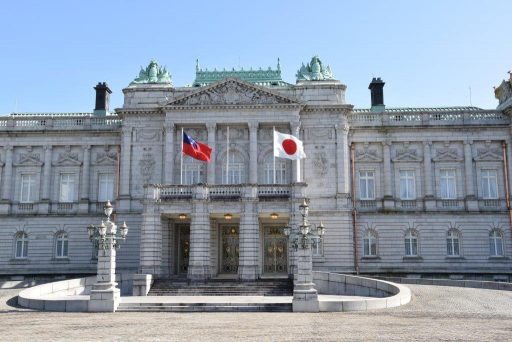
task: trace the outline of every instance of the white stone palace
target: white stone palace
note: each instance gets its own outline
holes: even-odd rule
[[[294,253],[282,230],[286,224],[296,228],[300,223],[299,205],[304,197],[309,198],[311,222],[323,222],[327,230],[322,240],[314,246],[313,269],[347,273],[511,280],[512,235],[509,196],[510,191],[512,88],[508,79],[494,90],[500,104],[495,110],[472,107],[386,108],[383,99],[384,82],[379,78],[370,81],[371,109],[356,109],[345,101],[346,86],[334,78],[330,68],[315,57],[298,71],[295,85],[282,80],[279,62],[276,69],[209,70],[196,67],[196,78],[190,87],[174,87],[169,72],[152,61],[124,91],[124,107],[109,111],[110,88],[101,82],[96,88],[96,107],[93,113],[14,113],[0,118],[0,275],[69,274],[95,274],[97,252],[88,240],[87,225],[99,223],[106,200],[113,200],[117,222],[126,221],[130,227],[129,236],[118,252],[117,272],[151,274],[157,278],[186,278],[200,280],[215,278],[248,280],[288,276],[294,272]],[[298,163],[283,159],[273,160],[272,134],[273,130],[294,134],[303,141],[307,158]],[[181,167],[181,128],[194,138],[213,147],[211,163],[204,163],[185,156]]]

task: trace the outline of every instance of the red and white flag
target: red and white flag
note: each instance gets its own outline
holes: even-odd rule
[[[306,155],[304,151],[302,141],[292,135],[278,132],[274,130],[274,156],[277,157],[290,159],[295,160],[306,158]]]

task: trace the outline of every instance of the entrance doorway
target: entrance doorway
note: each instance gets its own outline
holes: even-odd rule
[[[264,228],[264,262],[263,273],[273,275],[284,275],[288,273],[287,266],[287,240],[282,227],[276,227],[268,226]]]
[[[238,270],[239,258],[239,225],[221,225],[221,243],[220,260],[221,258],[220,267],[220,273],[225,274],[237,274]]]
[[[176,224],[177,256],[177,275],[186,275],[188,271],[189,260],[190,248],[190,224]]]

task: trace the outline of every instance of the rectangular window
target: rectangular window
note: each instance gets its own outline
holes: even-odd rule
[[[405,200],[411,200],[416,199],[415,184],[415,172],[412,170],[400,170],[399,174],[400,176],[400,199]]]
[[[112,201],[114,198],[114,174],[110,173],[107,173],[103,174],[99,174],[98,200],[100,202],[105,202],[109,200]]]
[[[242,181],[243,171],[243,167],[244,165],[240,163],[234,163],[229,165],[228,175],[227,176],[228,178],[226,179],[226,170],[224,166],[223,169],[222,176],[223,178],[223,184],[240,184],[244,181]]]
[[[482,199],[498,199],[497,182],[497,170],[491,169],[483,169],[481,172]]]
[[[319,239],[315,239],[314,244],[313,242],[312,248],[313,256],[322,256],[322,249],[323,241],[320,237]]]
[[[281,162],[276,162],[275,167],[275,183],[278,184],[284,184],[287,182],[286,177],[286,164]],[[273,176],[274,167],[273,163],[268,163],[266,164],[265,165],[265,183],[268,184],[274,184],[274,174]]]
[[[75,174],[69,173],[64,173],[60,175],[60,191],[59,202],[73,202],[75,199]]]
[[[188,185],[197,184],[203,182],[203,170],[200,164],[185,164],[184,167],[184,184],[190,184]]]
[[[361,200],[371,200],[375,199],[375,172],[368,170],[359,171],[359,195]]]
[[[23,203],[29,203],[34,202],[35,194],[35,175],[31,174],[22,174],[21,177],[21,181],[20,202]]]
[[[441,169],[440,172],[440,193],[441,199],[457,199],[456,188],[456,171],[453,169]]]

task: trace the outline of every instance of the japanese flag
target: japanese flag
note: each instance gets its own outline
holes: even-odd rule
[[[274,156],[277,157],[291,159],[295,160],[299,159],[306,158],[306,155],[304,151],[302,141],[292,135],[278,132],[274,130]]]

